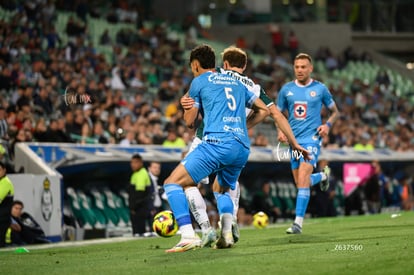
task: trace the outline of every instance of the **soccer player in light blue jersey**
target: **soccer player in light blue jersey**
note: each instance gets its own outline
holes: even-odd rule
[[[274,103],[266,94],[263,88],[243,73],[247,65],[247,54],[241,49],[233,46],[229,46],[222,53],[223,68],[216,68],[217,72],[229,75],[241,82],[246,88],[260,98],[266,105],[269,110],[271,118],[273,118],[277,128],[281,129],[286,135],[292,147],[299,151],[303,151],[303,154],[307,154],[306,150],[298,144],[291,129],[287,120],[284,116],[276,107]],[[190,209],[195,219],[201,228],[203,235],[202,242],[202,246],[209,246],[215,238],[215,232],[210,225],[206,211],[206,206],[204,200],[196,186],[185,188],[185,193],[189,202]],[[229,193],[234,205],[232,230],[234,242],[237,242],[240,236],[237,223],[237,215],[239,204],[240,191],[238,181],[234,190],[230,189]],[[199,143],[201,143],[203,137],[204,127],[202,122],[197,129],[196,133],[188,153],[195,149]],[[183,96],[180,101],[184,109],[191,108],[194,102],[190,97]],[[214,181],[213,190],[216,197],[220,189],[218,182]],[[252,113],[252,109],[246,108],[246,116]],[[208,184],[208,177],[207,180],[202,182]]]
[[[201,246],[201,240],[195,233],[190,219],[189,206],[183,188],[193,185],[212,173],[217,173],[217,179],[220,185],[220,193],[217,198],[217,204],[220,216],[222,231],[216,244],[216,248],[228,248],[233,246],[234,242],[231,231],[233,210],[233,203],[228,192],[229,189],[234,189],[238,177],[248,158],[250,150],[250,143],[246,127],[252,127],[261,121],[269,114],[265,104],[238,81],[233,77],[215,72],[215,52],[209,45],[201,45],[192,50],[190,56],[190,65],[194,77],[189,90],[189,97],[193,98],[195,102],[191,108],[185,109],[184,116],[187,125],[192,129],[200,111],[203,115],[204,131],[203,141],[191,153],[187,155],[164,182],[164,188],[171,208],[178,223],[181,233],[181,239],[178,244],[165,252],[181,252],[196,248]],[[246,122],[245,107],[253,108],[255,115],[252,119]]]
[[[294,222],[291,227],[286,230],[287,234],[300,234],[302,230],[303,221],[310,197],[310,186],[320,183],[320,187],[322,191],[326,191],[329,186],[329,179],[330,169],[327,165],[322,172],[312,174],[317,164],[320,151],[321,141],[324,136],[328,135],[330,129],[339,116],[339,112],[330,92],[325,85],[311,78],[311,74],[313,70],[312,59],[308,54],[301,53],[296,56],[294,63],[294,71],[296,79],[285,84],[280,91],[277,100],[277,106],[280,111],[288,113],[288,120],[294,134],[298,142],[311,153],[312,159],[306,162],[299,152],[291,151],[291,166],[292,172],[298,191],[296,202],[296,216]],[[321,112],[323,105],[332,112],[326,122],[322,124]],[[287,142],[286,137],[283,133],[279,131],[278,138],[280,142]]]

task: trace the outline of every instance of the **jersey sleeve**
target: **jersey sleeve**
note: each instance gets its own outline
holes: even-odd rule
[[[246,88],[244,89],[246,94],[245,95],[246,103],[245,101],[245,106],[248,108],[252,108],[253,105],[255,101],[258,97],[252,92],[250,91]]]
[[[288,109],[287,104],[286,96],[285,95],[285,90],[283,86],[282,88],[279,92],[277,99],[277,108],[282,112]]]
[[[197,108],[200,108],[201,101],[200,98],[201,85],[200,80],[199,78],[195,78],[192,82],[189,89],[188,94],[195,102],[193,106]]]
[[[264,102],[267,107],[269,107],[274,104],[273,102],[267,95],[263,88],[262,88],[258,85],[256,85],[260,87],[260,94],[259,98]]]
[[[322,100],[324,105],[330,109],[335,105],[335,103],[333,99],[332,95],[326,86],[322,86],[324,87],[323,97]]]

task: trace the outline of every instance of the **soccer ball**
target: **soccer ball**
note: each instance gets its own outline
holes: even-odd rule
[[[157,213],[154,217],[152,226],[154,231],[158,236],[165,237],[171,237],[175,235],[178,230],[178,225],[176,221],[172,211],[167,210]]]
[[[262,229],[268,226],[269,222],[269,219],[267,214],[261,211],[259,212],[257,212],[253,217],[253,223],[254,227],[259,228],[257,229]]]

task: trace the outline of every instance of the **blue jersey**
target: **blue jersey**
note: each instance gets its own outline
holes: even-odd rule
[[[333,107],[335,103],[330,92],[325,85],[315,80],[311,80],[310,84],[303,86],[294,81],[285,84],[280,90],[277,101],[277,107],[282,112],[286,110],[289,112],[288,120],[295,137],[300,144],[320,143],[320,138],[317,132],[317,128],[322,124],[321,114],[322,106],[324,105],[329,108]]]
[[[251,108],[257,97],[251,92],[240,82],[234,78],[228,75],[216,72],[206,72],[195,78],[192,82],[189,91],[189,96],[195,100],[195,105],[203,114],[204,132],[203,139],[210,140],[215,140],[223,142],[236,139],[249,149],[250,143],[247,128],[245,107]]]

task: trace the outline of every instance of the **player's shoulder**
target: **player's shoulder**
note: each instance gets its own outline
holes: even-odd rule
[[[318,80],[314,79],[313,78],[312,83],[311,85],[318,86],[323,88],[327,88],[327,86],[322,82]]]
[[[287,82],[281,87],[280,92],[282,92],[289,89],[293,88],[297,86],[295,83],[295,81],[291,81]]]
[[[296,85],[294,80],[292,80],[287,82],[281,87],[288,87],[295,86]]]

